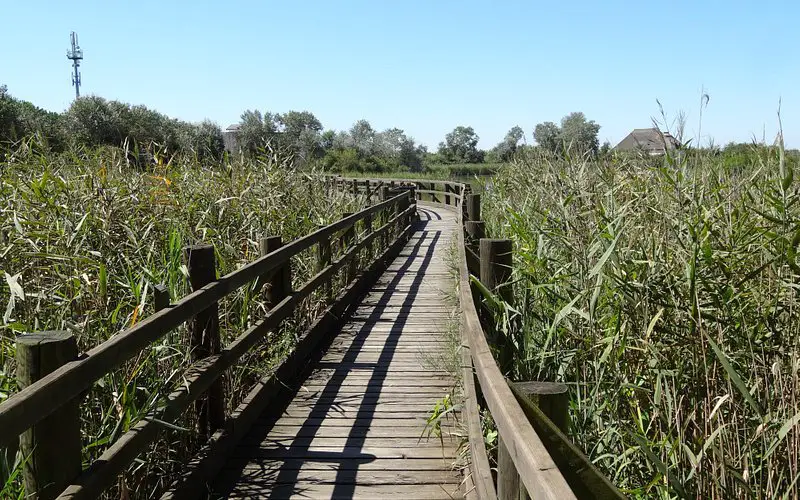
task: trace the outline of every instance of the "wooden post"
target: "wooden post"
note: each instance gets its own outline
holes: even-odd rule
[[[358,194],[358,181],[357,179],[353,179],[352,182],[352,186],[353,194],[356,195]]]
[[[409,196],[409,205],[412,205],[416,207],[417,204],[416,199],[417,201],[416,189],[417,191],[416,184],[411,186]],[[419,221],[419,212],[415,209],[410,220],[415,221]]]
[[[365,238],[372,234],[373,230],[372,223],[372,213],[365,215],[364,222],[364,236]],[[373,255],[373,244],[370,240],[365,247],[367,256],[368,256],[367,260],[371,263]]]
[[[190,343],[193,362],[203,359],[220,352],[220,340],[218,302],[197,314],[191,322],[190,327],[191,336]],[[221,376],[212,384],[207,393],[195,402],[195,406],[198,417],[198,431],[202,437],[208,437],[224,425],[225,417],[225,404],[223,392],[223,381]],[[195,291],[210,283],[216,281],[216,273],[214,247],[210,245],[197,245],[184,248],[184,253],[188,269],[191,288]]]
[[[481,221],[481,195],[477,194],[470,194],[466,196],[467,216],[467,220],[472,221]]]
[[[512,240],[491,239],[483,238],[479,242],[480,265],[480,282],[506,302],[513,305],[513,290],[511,284],[512,264]],[[502,332],[498,331],[492,321],[486,321],[486,326],[491,338],[495,339],[495,344],[498,354],[498,364],[503,374],[507,375],[513,370],[513,350],[509,341]]]
[[[570,424],[569,421],[569,396],[567,384],[562,383],[542,381],[528,381],[526,382],[511,382],[514,386],[522,392],[535,404],[539,407],[542,411],[564,434],[568,434]]]
[[[467,197],[472,194],[471,185],[467,184],[462,187],[460,194],[461,196],[460,208],[461,210],[462,222],[469,220],[467,213]]]
[[[317,271],[318,273],[324,270],[331,262],[331,243],[329,237],[326,237],[319,241],[317,248]],[[332,293],[331,280],[327,280],[323,286],[321,287],[326,301],[329,302],[332,298]]]
[[[286,285],[286,270],[288,266],[288,261],[287,264],[274,270],[266,283],[268,287],[266,293],[266,297],[267,307],[270,309],[274,307],[284,299],[290,292]],[[278,249],[283,246],[282,239],[280,236],[268,236],[260,239],[260,254],[262,257]]]
[[[450,194],[449,194],[452,190],[451,186],[449,182],[444,182],[443,185],[445,193],[446,193],[444,198],[445,200],[445,204],[450,206],[451,202],[451,198]]]
[[[498,434],[497,461],[497,496],[498,500],[518,500],[521,491],[526,490],[521,483],[520,478],[507,447],[506,447],[502,436]]]
[[[472,247],[477,247],[477,243],[482,239],[486,237],[485,223],[482,221],[476,221],[470,220],[465,222],[465,229],[468,237],[466,243]]]
[[[355,229],[355,225],[352,225],[343,232],[342,241],[343,252],[347,251],[354,245],[356,233]],[[346,269],[345,281],[348,285],[355,277],[357,272],[358,254],[351,256]],[[346,217],[353,215],[352,213],[344,213],[343,216]]]
[[[82,465],[79,399],[67,403],[24,433],[20,437],[20,446],[23,456],[27,458],[23,471],[26,494],[26,498],[36,498],[43,500],[55,498],[80,474]],[[19,335],[16,340],[17,380],[19,389],[23,389],[67,363],[76,359],[78,355],[77,343],[73,335],[62,331],[48,331]]]
[[[520,392],[524,394],[526,398],[539,408],[564,434],[568,434],[569,426],[569,393],[566,384],[553,382],[539,381],[530,381],[526,382],[507,382]],[[522,500],[530,500],[531,498],[524,486],[519,482],[519,493],[517,499]],[[514,486],[509,483],[508,487]]]
[[[154,287],[154,308],[156,312],[164,309],[169,306],[170,302],[170,297],[168,289],[166,285],[162,284],[159,284]]]
[[[381,248],[388,248],[388,244],[390,236],[391,231],[390,230],[383,233],[381,237]],[[381,187],[381,201],[385,201],[389,199],[390,195],[390,188],[385,185]],[[386,224],[390,218],[390,213],[391,213],[389,209],[384,209],[381,213],[381,219],[382,225]]]

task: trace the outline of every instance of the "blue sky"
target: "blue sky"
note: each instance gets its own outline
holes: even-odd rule
[[[498,142],[513,125],[523,126],[528,141],[537,122],[558,120],[570,111],[581,111],[601,125],[600,139],[616,143],[633,128],[647,127],[658,113],[657,98],[671,117],[681,110],[688,114],[687,135],[698,137],[701,88],[705,88],[711,99],[703,113],[701,136],[705,144],[711,137],[719,144],[777,134],[779,99],[787,146],[800,147],[800,31],[796,30],[800,2],[717,0],[657,2],[607,1],[386,1],[153,1],[119,2],[0,0],[0,45],[5,49],[0,64],[0,79],[13,95],[57,112],[67,108],[75,93],[70,84],[70,63],[65,57],[70,31],[76,31],[85,54],[82,92],[144,105],[185,120],[212,119],[224,127],[236,121],[245,108],[282,112],[293,109],[313,111],[326,128],[342,129],[365,117],[379,130],[397,126],[433,149],[455,125],[473,125],[486,149]]]

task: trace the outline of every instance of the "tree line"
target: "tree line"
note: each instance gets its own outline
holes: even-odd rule
[[[402,129],[394,128],[378,131],[366,120],[358,120],[347,130],[325,130],[319,119],[310,111],[266,112],[247,110],[242,115],[236,131],[236,153],[251,157],[270,150],[292,155],[297,165],[318,165],[328,171],[420,171],[431,164],[473,164],[508,162],[519,152],[534,147],[525,143],[525,133],[519,125],[511,128],[502,141],[488,151],[478,148],[479,136],[471,126],[457,126],[440,142],[436,151],[431,152]],[[0,150],[27,137],[35,136],[39,144],[55,152],[62,152],[72,147],[124,146],[137,157],[152,161],[156,155],[166,159],[176,154],[189,154],[201,160],[220,161],[225,153],[225,143],[222,129],[214,122],[191,123],[172,118],[142,105],[133,105],[96,96],[78,97],[63,114],[52,112],[11,96],[5,86],[0,86]],[[599,150],[597,136],[600,126],[580,113],[572,113],[562,119],[560,126],[550,122],[541,123],[534,128],[532,135],[538,147],[556,153],[569,149],[577,149],[583,154],[597,154]]]
[[[29,102],[12,97],[5,86],[0,86],[0,150],[28,137],[36,137],[40,145],[54,152],[62,152],[71,147],[96,147],[103,146],[126,147],[146,158],[158,155],[191,154],[202,160],[218,160],[222,158],[224,147],[222,131],[218,125],[210,121],[195,123],[174,119],[141,105],[132,105],[95,96],[82,97],[75,100],[67,110],[62,113],[51,112],[38,107]]]

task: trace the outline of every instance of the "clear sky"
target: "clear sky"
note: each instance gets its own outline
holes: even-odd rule
[[[311,110],[327,128],[342,129],[365,117],[377,130],[397,126],[433,149],[456,125],[471,125],[481,137],[480,147],[492,147],[514,125],[522,126],[530,143],[533,127],[541,121],[557,121],[570,111],[581,111],[601,125],[600,138],[615,144],[632,129],[650,126],[659,99],[670,117],[682,110],[688,114],[687,134],[697,137],[702,88],[711,96],[702,120],[703,143],[713,137],[717,144],[776,136],[779,99],[787,145],[800,148],[800,1],[708,0],[684,1],[439,1],[435,0],[301,1],[72,1],[0,0],[0,81],[15,96],[56,112],[67,108],[75,93],[70,84],[71,66],[65,55],[71,31],[77,31],[84,54],[82,93],[139,104],[191,122],[208,118],[226,127],[248,109],[278,112]]]

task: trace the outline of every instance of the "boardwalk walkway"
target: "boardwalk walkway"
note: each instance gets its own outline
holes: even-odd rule
[[[450,305],[446,299],[455,286],[447,264],[456,228],[454,211],[420,205],[420,219],[407,246],[370,291],[280,417],[264,416],[240,445],[214,484],[217,498],[349,498],[446,499],[463,497],[460,472],[453,469],[460,439],[453,424],[442,425],[443,441],[426,433],[426,419],[435,404],[454,386],[450,373],[444,369],[440,358],[449,353],[448,333]]]

